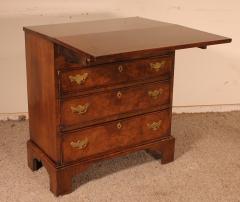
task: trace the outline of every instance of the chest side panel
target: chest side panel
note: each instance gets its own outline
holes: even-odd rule
[[[41,38],[36,35],[30,33],[26,33],[25,36],[26,56],[27,74],[28,103],[29,115],[29,121],[30,139],[42,149],[50,158],[56,162],[60,159],[60,155],[58,151],[58,146],[60,149],[60,143],[58,143],[57,134],[58,101],[56,99],[57,96],[54,65],[54,51],[53,44],[45,39]]]

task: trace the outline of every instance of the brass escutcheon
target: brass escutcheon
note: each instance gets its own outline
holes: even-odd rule
[[[164,66],[166,62],[165,61],[161,61],[161,62],[150,63],[151,68],[155,70],[157,73],[162,67],[163,69],[163,65]]]
[[[123,65],[119,65],[118,67],[118,71],[121,73],[123,70]]]
[[[73,113],[83,114],[86,113],[90,104],[88,103],[87,103],[83,105],[79,105],[76,107],[71,106],[71,109]]]
[[[162,120],[157,121],[159,122],[154,122],[150,124],[149,123],[147,124],[148,128],[154,131],[158,130],[160,127],[162,123]]]
[[[156,99],[162,94],[163,90],[161,89],[158,90],[148,91],[148,95],[154,99]]]
[[[119,90],[117,93],[117,97],[120,99],[122,96],[122,94]]]
[[[86,148],[88,144],[88,139],[86,138],[82,140],[72,141],[70,144],[73,148],[82,149]]]
[[[71,76],[70,74],[69,78],[71,82],[75,82],[80,85],[84,83],[88,76],[88,73],[84,73],[82,74],[78,74],[74,76]]]
[[[117,128],[120,129],[122,128],[122,125],[119,121],[117,124]]]

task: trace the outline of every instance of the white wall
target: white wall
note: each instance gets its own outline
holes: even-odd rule
[[[66,1],[62,0],[43,0],[39,1],[29,0],[1,0],[0,5],[0,97],[0,113],[4,113],[27,112],[27,101],[25,67],[24,38],[22,27],[26,25],[34,25],[100,19],[120,17],[139,16],[183,25],[233,38],[233,42],[229,44],[209,46],[207,50],[195,49],[181,50],[176,52],[176,63],[174,96],[174,106],[221,105],[221,108],[225,106],[228,110],[230,105],[239,106],[240,100],[240,14],[240,0],[234,0],[225,1],[217,0],[203,0],[199,1],[185,0],[103,0],[70,0]],[[181,111],[194,111],[194,107],[189,108],[181,108]],[[203,110],[211,110],[211,107],[201,109]]]

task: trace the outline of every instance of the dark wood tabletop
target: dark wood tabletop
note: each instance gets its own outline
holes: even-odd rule
[[[106,56],[112,56],[124,53],[144,51],[169,51],[195,47],[206,48],[206,46],[211,45],[231,42],[231,38],[221,36],[201,31],[178,25],[156,21],[138,17],[132,17],[128,18],[122,18],[114,19],[83,22],[46,25],[24,27],[24,30],[37,33],[49,39],[55,43],[60,44],[68,48],[78,51],[95,58]]]

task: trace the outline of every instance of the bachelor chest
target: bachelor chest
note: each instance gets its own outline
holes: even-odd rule
[[[171,123],[175,50],[194,47],[205,48],[209,45],[231,42],[231,39],[176,25],[140,18],[139,17],[52,25],[25,27],[28,96],[30,140],[28,142],[28,165],[33,170],[37,170],[43,164],[49,172],[50,178],[50,189],[56,195],[65,194],[72,191],[71,182],[73,176],[84,170],[94,162],[123,155],[140,150],[145,150],[156,157],[160,157],[163,164],[174,160],[174,144],[175,140],[171,135]]]

